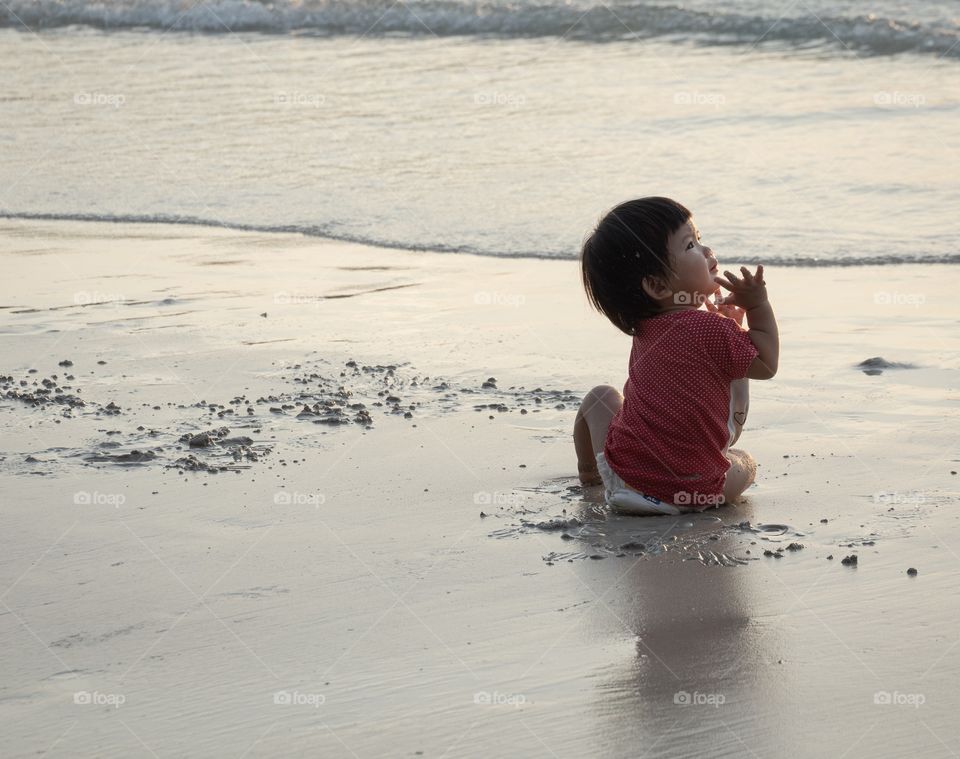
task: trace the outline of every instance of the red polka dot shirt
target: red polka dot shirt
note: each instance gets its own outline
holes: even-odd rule
[[[603,453],[609,465],[628,485],[645,494],[672,503],[691,503],[690,494],[720,497],[729,463],[725,455],[734,431],[730,398],[730,382],[744,377],[758,352],[747,332],[732,319],[704,310],[689,309],[665,312],[639,322],[633,339],[623,405],[610,422]]]

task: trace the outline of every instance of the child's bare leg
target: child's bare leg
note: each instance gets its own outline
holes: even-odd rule
[[[723,493],[724,498],[727,503],[736,501],[749,486],[754,482],[756,474],[756,463],[750,454],[740,449],[729,449],[726,456],[732,463],[727,473]]]
[[[581,406],[576,415],[574,427],[574,441],[578,462],[579,479],[583,485],[591,485],[600,484],[601,479],[597,470],[589,428],[583,415]]]
[[[603,451],[607,432],[610,422],[622,405],[623,398],[619,391],[609,385],[601,385],[590,390],[584,398],[577,413],[574,426],[574,442],[578,460],[578,470],[581,483],[585,485],[601,484],[601,480],[596,465],[596,454]]]

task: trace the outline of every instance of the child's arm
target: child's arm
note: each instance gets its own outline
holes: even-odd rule
[[[769,379],[775,376],[778,367],[779,351],[779,341],[778,328],[772,307],[768,300],[763,275],[763,268],[761,264],[754,275],[745,267],[740,267],[744,279],[739,279],[730,272],[725,270],[726,280],[720,277],[713,279],[732,293],[724,297],[721,303],[742,307],[745,311],[749,328],[748,335],[759,353],[750,366],[746,377],[753,379]]]
[[[758,351],[758,355],[751,364],[748,371],[747,377],[753,379],[769,379],[775,376],[778,368],[779,350],[779,342],[778,329],[774,313],[769,300],[753,308],[746,310],[746,317],[749,328],[748,335]]]

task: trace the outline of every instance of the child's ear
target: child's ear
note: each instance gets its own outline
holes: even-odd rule
[[[647,276],[643,278],[641,284],[642,288],[646,294],[655,300],[666,298],[672,296],[672,290],[669,289],[661,277]]]

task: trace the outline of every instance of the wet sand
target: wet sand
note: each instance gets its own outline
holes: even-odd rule
[[[958,318],[951,267],[911,266],[771,270],[769,288],[781,327],[783,354],[777,379],[752,383],[750,415],[739,443],[759,461],[760,477],[742,504],[688,517],[628,518],[606,514],[596,488],[579,488],[570,433],[578,400],[595,383],[623,384],[630,341],[586,308],[574,263],[396,252],[290,236],[162,226],[3,221],[0,404],[5,547],[0,563],[0,631],[8,653],[0,667],[6,755],[323,756],[950,756],[960,752],[954,709],[960,652],[955,584],[960,551],[958,517]]]

